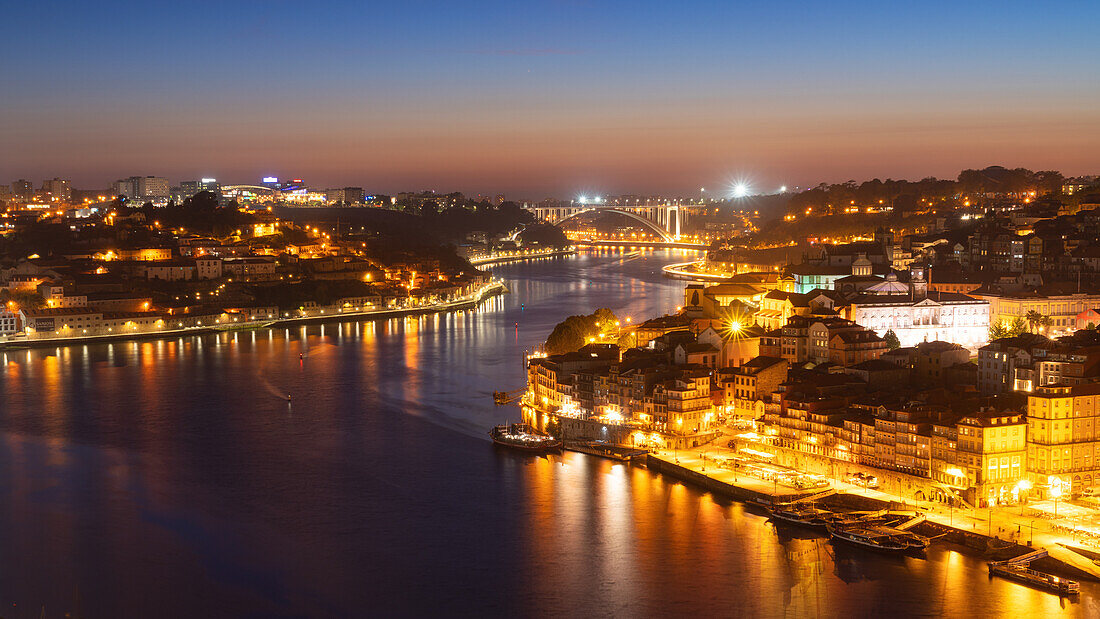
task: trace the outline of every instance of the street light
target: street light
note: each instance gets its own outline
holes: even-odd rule
[[[1024,502],[1021,495],[1031,489],[1032,485],[1030,481],[1026,479],[1022,479],[1015,485],[1015,491],[1017,495],[1017,499],[1021,505],[1021,516],[1024,512]]]
[[[1062,480],[1055,476],[1051,476],[1047,479],[1050,486],[1050,492],[1051,496],[1054,500],[1054,518],[1057,519],[1057,509],[1058,499],[1062,494]]]

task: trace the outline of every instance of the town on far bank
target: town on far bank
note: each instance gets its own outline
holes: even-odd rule
[[[281,321],[464,308],[504,288],[479,266],[512,259],[568,252],[570,242],[555,228],[535,222],[531,214],[503,201],[428,194],[367,203],[361,195],[348,197],[349,187],[325,207],[302,208],[291,201],[299,190],[280,187],[220,187],[209,178],[170,189],[165,179],[135,176],[99,193],[75,192],[65,180],[46,181],[38,191],[27,181],[14,182],[0,213],[0,347],[83,339],[153,336],[164,333],[263,326]]]
[[[577,445],[614,444],[647,450],[671,461],[693,462],[695,475],[740,474],[794,492],[837,486],[943,511],[944,524],[969,515],[1022,542],[1039,521],[1044,534],[1061,531],[1066,542],[1100,546],[1100,274],[1095,255],[1100,246],[1100,208],[1090,207],[1032,218],[990,215],[977,222],[947,222],[934,230],[896,237],[884,229],[860,241],[814,245],[794,261],[777,265],[763,252],[715,244],[704,258],[671,276],[691,280],[695,272],[714,276],[686,283],[682,304],[663,317],[617,316],[606,309],[563,321],[527,362],[527,385],[520,401],[525,421]]]

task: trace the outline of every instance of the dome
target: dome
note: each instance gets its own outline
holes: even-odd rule
[[[866,293],[876,294],[899,295],[909,294],[909,287],[905,284],[898,281],[895,273],[892,272],[887,274],[885,281],[872,285],[866,289]]]

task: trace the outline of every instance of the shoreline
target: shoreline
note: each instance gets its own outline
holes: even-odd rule
[[[383,320],[403,316],[420,315],[472,309],[486,299],[510,292],[501,280],[487,285],[471,297],[428,306],[352,312],[324,315],[254,321],[250,323],[235,323],[231,326],[220,327],[210,326],[195,327],[140,333],[99,335],[59,338],[27,339],[0,341],[0,351],[28,350],[33,348],[69,346],[101,342],[133,341],[170,338],[223,332],[267,330],[299,324],[303,325],[330,322],[355,322],[363,320]]]
[[[720,432],[715,439],[693,447],[667,445],[660,449],[651,449],[639,460],[651,473],[727,500],[742,502],[749,506],[761,503],[789,502],[831,490],[833,495],[820,499],[822,503],[845,510],[870,510],[885,509],[923,514],[926,520],[914,527],[914,531],[931,538],[941,538],[959,551],[986,562],[1020,556],[1044,548],[1049,555],[1034,561],[1035,568],[1043,572],[1080,581],[1100,582],[1100,562],[1094,562],[1093,558],[1100,558],[1100,550],[1088,548],[1086,543],[1060,535],[1054,522],[1039,520],[1045,527],[1037,528],[1034,518],[1027,523],[1015,517],[1014,511],[994,513],[987,508],[954,508],[840,482],[832,475],[786,462],[781,465],[793,470],[814,472],[830,479],[828,488],[799,489],[761,479],[721,465],[733,449],[722,445],[730,436]],[[549,418],[559,418],[563,435],[571,432],[581,438],[593,438],[577,425],[578,420],[531,408],[523,413],[523,420],[543,430]],[[608,432],[596,432],[603,440],[626,445],[629,428],[588,421]],[[607,457],[582,451],[593,457]]]
[[[706,251],[707,245],[673,241],[665,242],[625,241],[578,240],[573,242],[576,247],[599,247],[641,249],[685,249],[699,251]]]
[[[576,247],[570,247],[535,253],[501,256],[470,260],[470,264],[477,267],[482,266],[508,263],[532,259],[576,255]]]
[[[986,516],[973,509],[971,514],[956,508],[952,517],[941,513],[942,509],[878,492],[855,492],[839,482],[831,482],[830,487],[837,493],[823,501],[841,503],[847,508],[866,509],[888,509],[923,513],[928,519],[913,529],[931,537],[944,537],[945,541],[985,561],[996,559],[988,553],[999,543],[1011,542],[1009,546],[997,549],[1009,556],[1019,556],[1041,548],[1047,549],[1050,555],[1035,562],[1041,570],[1073,579],[1100,582],[1100,570],[1088,555],[1098,551],[1054,539],[1053,534],[1035,530],[1029,542],[1020,537],[993,535],[992,521],[987,532],[979,532],[986,527]],[[708,447],[680,450],[675,458],[652,452],[646,455],[646,468],[657,474],[723,498],[747,503],[753,499],[784,500],[811,493],[772,485],[722,468],[712,458],[710,471],[699,470],[699,453],[721,450],[713,443]],[[719,477],[732,477],[733,481]]]
[[[730,276],[718,275],[686,271],[687,267],[697,264],[697,260],[692,262],[676,263],[663,266],[662,271],[665,276],[672,279],[691,281],[715,282],[719,283],[728,282],[731,278]]]

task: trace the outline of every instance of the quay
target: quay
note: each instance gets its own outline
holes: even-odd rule
[[[837,492],[819,500],[824,506],[847,510],[879,510],[919,512],[923,519],[910,526],[918,534],[962,546],[972,552],[1011,562],[1019,562],[1019,557],[1026,556],[1034,571],[1044,578],[1049,575],[1065,580],[1070,578],[1100,582],[1100,554],[1064,543],[1064,537],[1054,533],[1050,522],[1039,520],[1048,530],[1035,529],[1028,541],[1014,535],[1019,524],[1025,536],[1036,524],[1005,513],[996,514],[987,509],[948,509],[923,501],[906,500],[893,495],[832,480],[829,487]],[[768,481],[721,465],[734,451],[715,443],[676,450],[666,449],[651,451],[645,459],[646,466],[652,471],[724,498],[755,504],[779,503],[812,498],[823,493],[822,488],[798,490],[773,480]],[[1035,553],[1038,546],[1045,547],[1042,556]],[[1011,532],[1005,528],[1011,523]]]
[[[337,322],[366,319],[373,320],[383,320],[398,317],[411,316],[472,309],[487,298],[507,293],[508,289],[502,281],[497,280],[486,285],[467,297],[425,306],[363,310],[287,318],[258,320],[241,323],[232,323],[141,332],[30,339],[22,338],[0,338],[0,350],[12,350],[104,342],[162,339],[229,331],[271,329],[297,325]]]
[[[663,274],[668,278],[681,280],[713,282],[720,283],[729,281],[730,277],[725,275],[705,273],[689,270],[699,263],[695,261],[688,262],[669,264],[662,267]]]
[[[575,255],[576,251],[575,247],[568,247],[570,248],[541,250],[532,251],[526,250],[519,250],[486,256],[477,257],[469,259],[470,263],[475,266],[480,266],[507,263],[532,259]]]
[[[564,449],[619,461],[632,461],[647,458],[648,450],[640,449],[622,445],[608,443],[600,441],[567,441],[564,445]]]
[[[657,242],[639,241],[633,240],[629,241],[621,240],[617,241],[609,240],[574,240],[575,247],[584,247],[620,248],[641,249],[649,248],[660,249],[678,249],[705,250],[708,245],[702,244],[672,241],[663,241]]]

